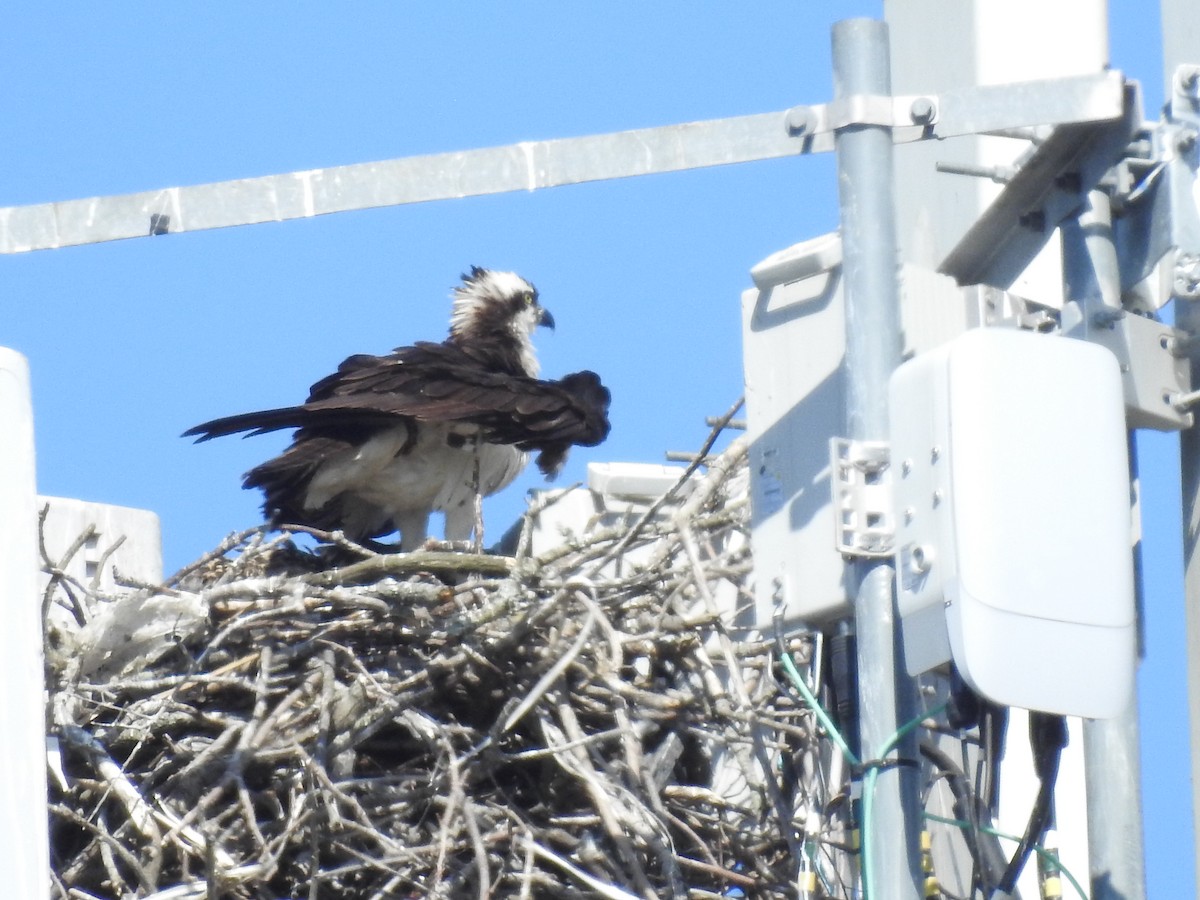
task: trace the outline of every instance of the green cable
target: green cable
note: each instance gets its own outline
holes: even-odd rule
[[[1018,843],[1023,839],[1018,836],[1002,832],[987,826],[975,826],[971,823],[956,819],[943,817],[932,813],[924,812],[923,817],[927,820],[956,827],[965,830],[977,827],[979,831],[1007,840]],[[1086,893],[1080,884],[1070,871],[1062,863],[1057,854],[1039,845],[1033,845],[1034,851],[1044,858],[1052,862],[1067,879],[1080,896],[1081,900],[1088,900]]]
[[[792,683],[815,714],[819,722],[833,740],[844,756],[854,767],[859,767],[862,763],[851,749],[832,720],[808,687],[791,658],[790,653],[784,652],[780,658],[784,669]]]
[[[861,866],[863,873],[864,900],[875,897],[873,878],[870,861],[871,830],[870,825],[873,809],[873,795],[880,768],[880,763],[899,743],[902,739],[914,730],[928,717],[940,715],[949,706],[949,700],[932,709],[923,712],[897,729],[884,744],[867,770],[864,778],[862,802],[861,847]]]
[[[851,765],[861,767],[862,763],[850,748],[838,729],[807,685],[791,658],[790,653],[780,654],[780,661],[791,682],[815,714],[819,722]],[[870,823],[873,804],[873,793],[879,770],[879,763],[868,766],[864,779],[862,802],[861,843],[860,853],[863,878],[863,900],[869,900],[874,894],[869,858]],[[940,715],[950,705],[948,700],[931,710],[922,713],[902,726],[890,737],[876,757],[880,761],[909,733],[928,717]],[[1086,893],[1071,872],[1064,867],[1056,854],[1038,845],[1033,845],[1034,851],[1057,866],[1083,900],[1088,900]],[[924,819],[965,829],[973,826],[969,823],[924,812]],[[980,825],[979,830],[1003,839],[1019,842],[1021,838]]]
[[[920,725],[927,717],[940,715],[950,704],[946,701],[935,708],[924,712],[903,725],[886,741],[873,764],[868,767],[865,775],[862,796],[862,812],[860,828],[861,842],[860,855],[863,880],[863,900],[870,900],[874,894],[868,851],[874,787],[878,776],[880,761],[908,734]],[[791,682],[812,710],[820,723],[852,766],[860,768],[863,764],[853,752],[829,716],[805,682],[788,653],[780,653],[780,661]]]

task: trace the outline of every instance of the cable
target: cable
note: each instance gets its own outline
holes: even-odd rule
[[[1053,796],[1062,750],[1067,744],[1067,731],[1065,719],[1059,716],[1030,710],[1029,717],[1029,736],[1033,757],[1035,771],[1040,781],[1038,793],[1024,834],[999,884],[1000,891],[1011,892],[1034,846],[1040,844],[1043,836],[1053,817]]]
[[[896,730],[880,749],[875,758],[866,764],[862,801],[863,808],[861,830],[862,838],[861,848],[864,889],[863,894],[864,900],[871,900],[877,896],[874,892],[870,864],[871,822],[874,788],[880,769],[887,765],[886,757],[909,733],[917,728],[926,718],[935,717],[943,713],[949,707],[949,700],[930,710],[919,714]]]
[[[818,722],[850,765],[853,771],[859,770],[862,764],[836,725],[818,700],[797,668],[788,651],[781,646],[777,650],[778,659],[789,681],[815,715]],[[804,886],[808,883],[806,874],[802,871],[799,876],[802,880],[798,886]]]
[[[997,704],[977,694],[966,682],[957,668],[952,664],[950,670],[950,692],[951,704],[947,718],[951,727],[960,732],[978,726],[981,755],[975,781],[979,795],[983,797],[992,816],[998,815],[999,781],[999,767],[1002,760],[1008,720],[1008,708]]]
[[[984,830],[991,825],[991,817],[986,805],[973,791],[965,774],[952,758],[935,745],[924,740],[919,747],[920,753],[945,775],[948,786],[954,798],[953,810],[956,817],[969,823],[971,827],[965,830],[964,839],[978,873],[979,885],[983,890],[985,896],[991,896],[992,890],[999,882],[1006,868],[1007,860],[995,836]]]
[[[857,768],[861,766],[861,762],[853,751],[832,720],[808,687],[791,658],[790,653],[785,652],[780,655],[780,661],[791,682],[815,714],[819,722],[851,765]]]
[[[827,685],[831,703],[830,713],[837,721],[849,745],[862,753],[859,728],[856,636],[852,633],[838,633],[829,638],[828,671]]]
[[[1050,851],[1038,844],[1033,844],[1032,850],[1055,866],[1058,871],[1065,876],[1082,900],[1088,900],[1088,896],[1083,887],[1070,871],[1063,865],[1057,854]],[[923,814],[926,820],[948,825],[962,829],[968,829],[972,827],[969,822],[940,816],[927,812]],[[1005,840],[1020,842],[1023,838],[988,827],[980,826],[980,830]]]
[[[792,661],[789,653],[779,653],[780,662],[789,679],[807,703],[839,749],[852,766],[865,770],[862,798],[861,832],[861,865],[863,877],[863,900],[871,900],[877,896],[874,892],[870,864],[870,828],[874,788],[880,769],[897,763],[886,760],[887,755],[911,732],[921,725],[925,719],[938,716],[945,712],[949,706],[949,700],[918,715],[898,728],[884,743],[873,760],[863,763],[853,752],[844,738],[807,685]]]

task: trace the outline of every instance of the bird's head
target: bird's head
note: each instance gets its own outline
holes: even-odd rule
[[[450,334],[450,340],[468,352],[478,348],[490,354],[496,351],[514,350],[522,373],[534,378],[539,371],[530,336],[539,325],[554,327],[553,317],[540,304],[536,288],[527,280],[512,272],[493,271],[474,266],[462,276],[462,284],[454,289]]]

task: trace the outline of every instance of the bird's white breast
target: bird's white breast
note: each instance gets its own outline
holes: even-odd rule
[[[513,481],[526,465],[529,455],[510,445],[478,443],[476,430],[435,423],[418,423],[414,434],[404,425],[378,433],[356,448],[350,449],[326,461],[312,479],[305,498],[305,506],[316,510],[339,498],[348,517],[362,520],[347,524],[347,531],[358,525],[367,531],[389,520],[402,529],[407,522],[424,521],[433,510],[447,512],[447,540],[464,540],[469,536],[475,492],[476,462],[478,458],[479,487],[484,496],[497,492]]]

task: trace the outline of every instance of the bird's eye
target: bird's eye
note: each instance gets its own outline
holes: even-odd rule
[[[522,296],[525,305],[529,306],[534,304],[535,300],[534,295],[530,292],[524,292]]]

